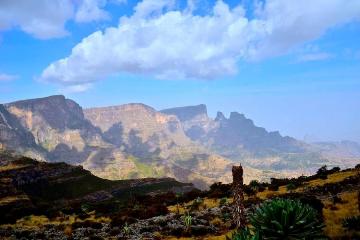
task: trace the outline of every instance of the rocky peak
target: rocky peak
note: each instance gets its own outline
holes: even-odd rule
[[[216,116],[215,121],[222,121],[227,120],[223,113],[219,111],[218,111]]]
[[[208,117],[207,112],[207,108],[205,104],[201,104],[199,105],[191,106],[179,107],[161,110],[161,112],[166,114],[173,115],[177,116],[180,121],[187,121],[192,119],[200,115]]]
[[[67,128],[71,129],[80,128],[83,123],[84,117],[82,109],[77,103],[72,100],[68,99],[61,95],[55,95],[55,96],[19,101],[14,102],[6,104],[7,109],[12,113],[18,117],[23,118],[23,121],[29,121],[35,117],[41,118],[47,122],[52,128],[58,129],[62,131]]]

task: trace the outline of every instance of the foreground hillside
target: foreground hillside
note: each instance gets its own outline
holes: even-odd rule
[[[44,214],[50,216],[56,214],[60,211],[75,212],[85,204],[93,204],[95,205],[108,204],[109,209],[111,205],[120,205],[127,202],[136,194],[144,194],[167,193],[168,191],[179,192],[187,192],[194,189],[192,185],[178,182],[173,179],[167,178],[158,179],[152,178],[112,181],[100,178],[93,175],[88,171],[79,166],[72,166],[65,163],[51,163],[39,162],[30,158],[17,156],[3,151],[0,155],[0,211],[2,214],[1,222],[11,222],[23,216],[31,214]]]
[[[0,196],[0,210],[2,214],[0,229],[0,238],[6,239],[178,239],[225,239],[225,236],[230,236],[234,229],[231,214],[232,191],[231,184],[214,183],[208,191],[198,191],[190,185],[177,182],[172,179],[148,179],[121,181],[104,180],[94,176],[80,167],[75,167],[60,163],[51,164],[38,162],[31,159],[2,154],[0,172],[1,191]],[[318,214],[319,221],[324,223],[323,234],[333,239],[356,239],[360,237],[359,227],[360,205],[359,199],[360,181],[360,168],[341,170],[337,168],[328,170],[324,167],[318,170],[316,175],[291,179],[272,179],[271,183],[261,183],[254,181],[244,187],[246,212],[249,217],[259,204],[269,199],[280,198],[297,199],[313,208]]]

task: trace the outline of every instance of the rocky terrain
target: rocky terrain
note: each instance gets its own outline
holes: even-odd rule
[[[232,221],[232,184],[213,183],[208,191],[199,191],[190,184],[179,183],[173,179],[148,179],[117,181],[106,180],[94,176],[79,166],[73,166],[63,163],[46,163],[4,152],[0,156],[0,211],[2,215],[0,226],[0,239],[7,239],[145,239],[223,239],[230,237],[235,227]],[[360,232],[356,223],[359,219],[360,201],[359,203],[360,167],[343,170],[337,168],[328,169],[322,166],[314,176],[286,179],[272,179],[270,183],[263,183],[255,181],[243,186],[245,211],[248,218],[261,203],[270,199],[294,199],[309,206],[316,212],[319,223],[323,224],[322,231],[324,236],[333,239],[358,239]],[[347,224],[351,218],[354,224]]]
[[[188,192],[194,189],[193,184],[186,184],[178,182],[174,179],[168,178],[148,178],[132,180],[123,180],[113,181],[99,178],[93,175],[82,167],[69,165],[65,163],[51,163],[41,162],[25,157],[18,156],[13,153],[0,152],[0,211],[2,214],[1,222],[10,222],[27,215],[34,214],[40,214],[51,215],[61,210],[75,208],[84,204],[93,204],[97,205],[104,203],[110,205],[114,203],[128,202],[131,197],[136,194],[147,195],[145,194],[165,193],[169,191],[180,193]]]
[[[0,105],[0,148],[13,150],[30,157],[49,162],[64,162],[75,165],[80,165],[100,177],[114,180],[150,177],[171,177],[183,182],[191,182],[200,188],[207,188],[211,183],[220,181],[225,183],[231,181],[230,168],[234,163],[242,163],[246,169],[245,182],[255,179],[267,182],[271,177],[292,176],[312,173],[324,164],[351,167],[359,160],[358,155],[354,156],[348,161],[340,161],[341,157],[349,153],[349,148],[333,145],[307,144],[290,137],[281,136],[278,132],[269,132],[253,123],[242,114],[233,111],[227,119],[220,111],[215,119],[208,116],[205,105],[175,108],[158,111],[143,104],[129,104],[107,107],[83,109],[75,102],[60,95],[36,99],[26,100]]]

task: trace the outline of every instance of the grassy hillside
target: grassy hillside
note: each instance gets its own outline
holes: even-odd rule
[[[231,219],[231,184],[216,183],[207,191],[200,191],[170,179],[146,179],[122,181],[111,181],[98,178],[78,167],[73,167],[69,170],[66,164],[52,164],[40,163],[23,158],[0,165],[2,191],[0,195],[0,211],[8,210],[7,218],[3,218],[0,227],[0,237],[6,239],[19,239],[23,237],[27,239],[81,239],[87,237],[98,239],[207,239],[211,240],[224,239],[235,231]],[[244,187],[246,212],[249,217],[259,204],[269,199],[283,198],[298,199],[301,203],[309,205],[316,211],[320,222],[324,222],[323,235],[332,239],[356,239],[360,237],[359,224],[359,202],[360,168],[341,170],[336,168],[329,170],[322,168],[313,176],[288,179],[272,179],[271,183],[261,183],[254,181]],[[8,178],[11,174],[29,172],[32,168],[31,179],[40,178],[36,183],[26,183],[23,177]],[[26,186],[4,190],[15,179]],[[41,180],[41,175],[34,174],[34,169],[39,169],[42,174],[46,173],[46,181]]]

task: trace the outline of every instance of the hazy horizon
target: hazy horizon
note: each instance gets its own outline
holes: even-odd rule
[[[70,1],[51,1],[50,5],[43,1],[33,1],[26,4],[17,4],[13,1],[0,1],[0,87],[0,103],[59,94],[63,94],[79,103],[84,108],[140,102],[158,109],[201,104],[207,104],[209,116],[214,117],[219,110],[227,116],[233,111],[241,112],[258,126],[301,140],[314,141],[333,141],[350,140],[360,142],[360,23],[360,2],[355,0],[307,1],[300,2],[279,0],[257,1],[214,0],[162,1],[145,0],[139,1],[94,1],[86,3]]]

